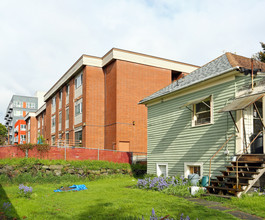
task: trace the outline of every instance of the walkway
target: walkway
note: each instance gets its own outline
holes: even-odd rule
[[[235,210],[234,208],[230,208],[223,206],[223,204],[218,202],[203,200],[205,199],[193,198],[185,198],[189,201],[194,202],[198,204],[206,207],[211,209],[215,209],[221,211],[225,211],[225,212],[230,214],[240,219],[255,220],[262,220],[263,218],[252,215],[241,211]]]

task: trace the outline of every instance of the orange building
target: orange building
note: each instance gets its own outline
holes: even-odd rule
[[[197,66],[165,59],[114,48],[101,58],[87,55],[82,55],[74,64],[52,87],[45,95],[44,99],[46,103],[45,109],[41,109],[41,114],[33,116],[39,121],[44,120],[41,125],[45,125],[43,128],[43,134],[47,142],[53,145],[57,145],[60,142],[72,145],[81,145],[88,148],[113,149],[122,151],[141,152],[147,152],[147,111],[145,107],[138,104],[139,100],[170,84],[173,81],[185,75],[198,68]]]
[[[26,122],[23,120],[17,120],[14,127],[15,127],[14,130],[14,144],[25,144],[26,142]]]

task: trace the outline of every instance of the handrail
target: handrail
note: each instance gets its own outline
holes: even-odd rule
[[[255,137],[248,145],[243,151],[237,158],[236,163],[236,178],[237,182],[236,180],[237,186],[237,190],[238,188],[239,183],[238,170],[238,162],[239,160],[246,151],[248,148],[257,138],[263,131],[262,129]]]
[[[217,154],[221,149],[222,151],[222,149],[230,140],[234,135],[235,137],[235,134],[232,134],[226,141],[219,149],[211,158],[210,160],[209,175],[209,184],[210,186],[211,172],[211,164],[212,160]]]

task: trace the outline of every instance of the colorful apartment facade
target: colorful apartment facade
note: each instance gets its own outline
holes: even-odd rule
[[[5,125],[8,130],[8,144],[14,144],[15,142],[15,123],[19,120],[23,120],[25,116],[28,112],[35,112],[38,108],[38,97],[32,97],[16,95],[13,95],[8,106],[5,117]]]
[[[25,121],[20,119],[21,120],[17,120],[17,123],[16,121],[14,128],[15,126],[14,133],[14,144],[25,144],[26,142],[26,123]]]
[[[165,59],[114,48],[101,58],[87,55],[82,55],[74,64],[52,87],[44,96],[46,106],[42,114],[32,116],[37,121],[42,121],[41,115],[44,115],[44,130],[43,134],[47,142],[53,145],[62,144],[66,144],[90,148],[111,149],[123,151],[142,152],[146,152],[147,148],[147,111],[144,106],[138,104],[139,100],[170,84],[173,81],[180,78],[198,68],[197,66]]]

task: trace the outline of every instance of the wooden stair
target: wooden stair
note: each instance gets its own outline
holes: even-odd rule
[[[226,166],[226,170],[219,171],[223,174],[214,177],[210,182],[210,186],[206,187],[208,193],[204,195],[211,195],[224,197],[226,198],[235,196],[240,197],[242,193],[246,193],[255,183],[265,172],[265,155],[261,154],[245,154],[239,159],[238,164],[238,169],[239,183],[237,189],[236,166],[236,162],[231,160],[230,165]]]

